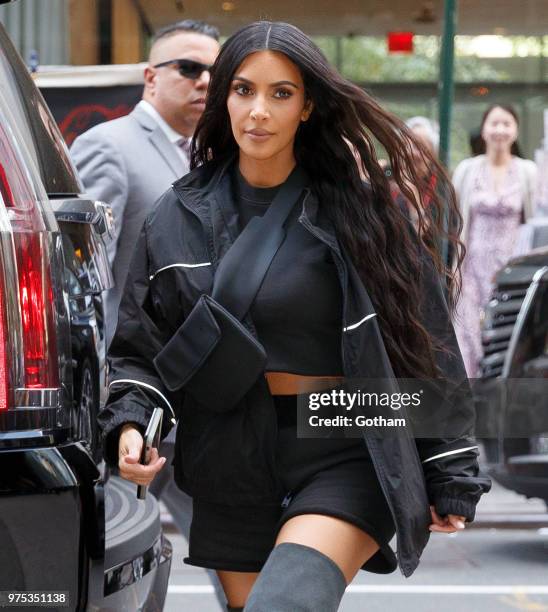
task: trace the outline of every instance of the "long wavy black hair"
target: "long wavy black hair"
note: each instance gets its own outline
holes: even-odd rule
[[[314,104],[309,120],[301,123],[296,135],[294,151],[297,162],[305,168],[311,179],[311,188],[332,219],[339,239],[347,250],[372,299],[391,363],[397,376],[436,377],[435,351],[440,348],[421,322],[421,277],[427,252],[441,277],[447,280],[449,303],[453,307],[459,291],[459,270],[463,255],[463,248],[457,237],[462,226],[450,180],[441,166],[413,135],[403,122],[383,109],[372,97],[340,75],[329,63],[318,47],[299,29],[287,23],[260,21],[241,28],[225,42],[212,69],[205,110],[197,127],[192,152],[192,167],[202,164],[221,164],[238,151],[227,108],[227,99],[234,73],[249,54],[265,50],[282,53],[298,67],[302,75],[306,98]],[[393,179],[418,213],[418,239],[414,236],[405,212],[392,198],[389,182],[375,152],[375,140],[384,148],[393,172]],[[413,166],[413,147],[419,149],[435,176],[435,181],[419,177]],[[445,234],[457,259],[457,266],[446,267],[439,254],[439,244]],[[410,185],[415,185],[419,194],[417,202]],[[448,211],[451,222],[444,222],[444,214]],[[448,235],[444,227],[452,228]]]

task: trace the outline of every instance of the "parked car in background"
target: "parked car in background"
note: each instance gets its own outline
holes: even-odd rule
[[[69,594],[69,610],[161,610],[166,595],[171,558],[171,544],[162,534],[158,504],[152,495],[138,502],[134,485],[109,475],[101,459],[96,423],[97,412],[106,395],[105,343],[101,292],[112,285],[104,241],[112,227],[109,206],[86,199],[54,119],[0,23],[0,591],[63,591]]]
[[[548,246],[538,246],[528,254],[511,260],[496,276],[491,300],[485,307],[482,336],[484,356],[481,362],[481,379],[476,387],[478,400],[478,433],[485,433],[484,444],[491,475],[504,486],[529,497],[538,497],[548,502]],[[534,225],[536,245],[548,243],[548,219],[537,219]]]

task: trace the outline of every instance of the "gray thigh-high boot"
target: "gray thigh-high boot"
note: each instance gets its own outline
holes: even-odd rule
[[[327,556],[311,547],[294,543],[282,543],[275,547],[269,556],[258,578],[252,588],[243,612],[336,612],[338,608],[346,587],[346,580],[340,568]]]

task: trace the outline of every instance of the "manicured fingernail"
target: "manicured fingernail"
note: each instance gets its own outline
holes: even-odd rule
[[[465,527],[465,526],[464,522],[460,521],[458,521],[457,520],[456,525],[459,529],[464,529]]]

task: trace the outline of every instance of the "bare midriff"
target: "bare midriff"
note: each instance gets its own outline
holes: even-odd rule
[[[295,395],[319,391],[330,388],[339,384],[344,380],[342,376],[311,376],[301,375],[284,372],[266,372],[265,376],[269,386],[270,391],[272,395]]]

